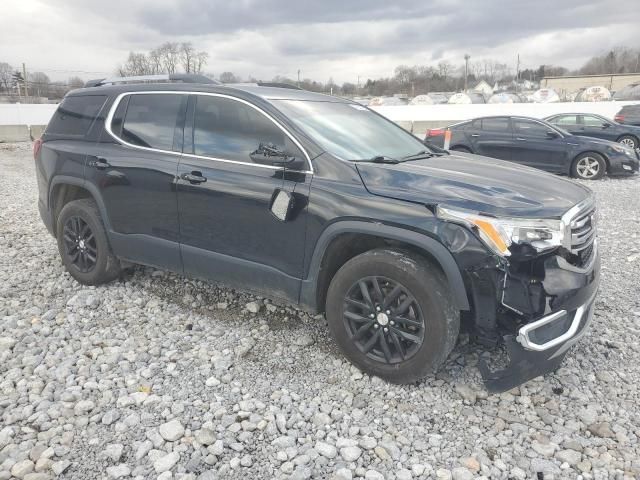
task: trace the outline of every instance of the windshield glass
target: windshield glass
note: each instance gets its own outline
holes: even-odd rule
[[[311,137],[324,149],[333,155],[346,160],[357,161],[364,161],[381,156],[399,160],[423,151],[429,151],[422,142],[405,130],[379,116],[361,105],[335,102],[287,100],[273,100],[274,105],[285,114],[300,128]]]

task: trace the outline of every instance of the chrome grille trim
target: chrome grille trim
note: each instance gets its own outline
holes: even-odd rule
[[[596,219],[596,212],[595,201],[593,197],[589,197],[572,208],[562,217],[562,223],[564,230],[564,237],[563,244],[564,248],[573,254],[577,255],[582,251],[592,246],[597,236]]]

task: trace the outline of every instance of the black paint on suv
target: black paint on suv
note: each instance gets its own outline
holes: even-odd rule
[[[430,149],[406,131],[356,102],[294,89],[260,86],[222,86],[199,84],[130,84],[80,88],[65,97],[40,140],[34,145],[41,217],[56,239],[64,266],[78,282],[94,286],[116,279],[123,265],[142,264],[231,285],[299,305],[312,313],[325,312],[331,332],[344,354],[362,370],[394,382],[413,382],[435,371],[447,358],[461,330],[486,347],[509,354],[510,362],[502,371],[479,364],[489,390],[505,390],[558,367],[570,347],[584,334],[591,318],[599,278],[594,199],[589,189],[565,179],[502,161]]]

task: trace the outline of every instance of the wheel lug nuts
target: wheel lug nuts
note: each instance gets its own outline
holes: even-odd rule
[[[375,329],[379,328],[379,326],[376,322],[376,324],[374,324],[374,328],[377,328]]]
[[[394,321],[390,321],[390,325],[393,325],[391,326],[395,325],[395,322]]]
[[[375,319],[375,315],[373,313],[368,316],[373,319],[374,317]]]
[[[386,328],[383,329],[386,334],[388,332],[388,328],[384,327]]]
[[[392,314],[391,313],[390,310],[386,310],[385,314],[386,313],[388,315]]]
[[[381,310],[381,307],[380,306],[376,306],[376,310],[379,311]]]

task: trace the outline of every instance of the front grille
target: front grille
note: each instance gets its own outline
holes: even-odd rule
[[[565,241],[564,246],[568,253],[567,258],[573,265],[581,267],[587,265],[593,257],[594,251],[594,243],[597,234],[596,221],[596,210],[594,202],[591,200],[575,207],[567,213],[563,219],[566,226]]]

